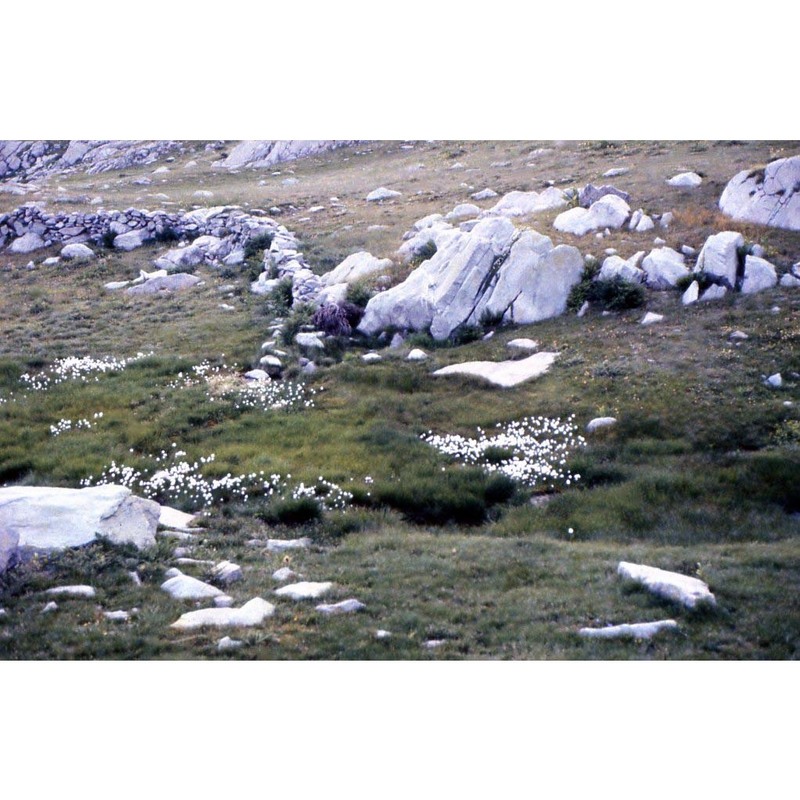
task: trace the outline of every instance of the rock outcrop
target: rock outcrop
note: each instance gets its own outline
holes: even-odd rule
[[[565,312],[569,291],[580,279],[583,269],[583,259],[576,247],[562,245],[554,248],[549,238],[532,231],[521,233],[505,217],[490,217],[479,221],[469,232],[452,229],[445,234],[439,227],[438,250],[402,283],[373,297],[367,305],[359,330],[369,336],[390,327],[430,331],[434,338],[444,340],[460,327],[480,324],[487,317],[520,324],[536,322]]]
[[[211,167],[228,169],[251,168],[268,168],[280,163],[292,161],[297,159],[321,154],[339,147],[355,144],[357,140],[246,140],[238,143],[224,159],[214,163]]]
[[[723,213],[736,220],[752,222],[792,230],[800,230],[800,155],[781,159],[772,162],[762,169],[742,171],[732,178],[725,188],[719,200],[719,207]]]

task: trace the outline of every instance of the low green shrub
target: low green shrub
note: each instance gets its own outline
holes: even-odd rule
[[[372,297],[374,293],[370,288],[366,281],[357,281],[348,285],[346,296],[346,302],[362,309],[366,307],[367,304]]]

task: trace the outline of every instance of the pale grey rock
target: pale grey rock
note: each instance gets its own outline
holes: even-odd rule
[[[335,268],[321,277],[322,286],[330,287],[336,284],[350,284],[381,273],[392,267],[392,259],[380,259],[365,251],[359,251],[348,256]]]
[[[124,288],[130,285],[130,281],[115,281],[104,284],[104,288],[109,291],[116,291],[120,289]]]
[[[699,298],[700,301],[711,301],[723,298],[728,293],[726,287],[719,285],[711,285]]]
[[[516,338],[508,342],[506,346],[509,348],[527,351],[532,351],[537,349],[539,345],[538,342],[529,338]]]
[[[667,212],[662,214],[659,221],[660,227],[663,229],[668,229],[674,220],[674,212]]]
[[[234,603],[234,599],[230,596],[226,594],[222,594],[214,597],[213,599],[213,603],[216,608],[229,608],[233,607]]]
[[[55,601],[49,601],[43,608],[41,612],[43,614],[51,613],[57,611],[59,607]]]
[[[78,261],[85,261],[90,260],[96,257],[95,253],[89,247],[84,244],[78,243],[73,244],[69,244],[62,248],[60,255],[63,259]]]
[[[586,209],[603,197],[611,195],[619,197],[627,203],[630,201],[630,195],[626,192],[620,190],[613,186],[605,185],[597,187],[592,184],[588,184],[579,191],[578,196],[578,202],[580,206]]]
[[[369,353],[362,355],[361,360],[366,363],[375,363],[383,360],[380,354],[372,352],[374,353]]]
[[[638,209],[633,215],[629,223],[629,229],[636,232],[646,232],[655,228],[655,224],[651,217],[646,214],[642,209]]]
[[[214,197],[214,192],[207,190],[198,190],[193,193],[193,197],[200,199],[208,199]]]
[[[783,379],[781,373],[775,373],[767,378],[765,382],[769,387],[774,388],[781,388],[783,384]]]
[[[155,502],[134,496],[126,487],[111,484],[80,489],[23,486],[0,488],[0,529],[18,534],[18,547],[36,550],[50,550],[87,544],[100,535],[118,543],[131,543],[140,548],[155,545],[155,535],[160,506]]]
[[[243,376],[246,380],[256,382],[262,382],[270,380],[268,372],[262,369],[255,369],[245,372]]]
[[[736,330],[729,335],[729,339],[736,341],[743,341],[749,339],[749,336],[744,332],[740,330]]]
[[[60,257],[49,257],[42,262],[42,266],[57,266],[60,262]]]
[[[135,586],[141,586],[142,582],[140,577],[136,571],[129,571],[128,574]]]
[[[689,286],[682,295],[681,299],[682,305],[690,305],[696,303],[699,298],[699,283],[695,279]]]
[[[197,518],[197,515],[186,513],[176,509],[166,506],[161,506],[158,524],[163,527],[175,530],[190,532],[199,530],[192,527]]]
[[[322,155],[336,148],[353,144],[355,140],[246,140],[238,143],[225,158],[212,164],[212,168],[235,169],[247,168],[265,169],[280,164],[311,156]]]
[[[615,177],[623,175],[629,172],[629,168],[612,168],[603,173],[603,177]]]
[[[722,280],[728,288],[733,288],[736,283],[739,259],[738,252],[744,245],[744,238],[740,233],[731,231],[723,231],[709,237],[703,246],[697,260],[697,269]]]
[[[271,552],[280,552],[293,549],[306,549],[310,547],[311,541],[308,537],[303,537],[298,539],[285,540],[279,539],[268,539],[266,543],[267,550]]]
[[[686,245],[681,245],[680,251],[684,256],[688,257],[692,257],[696,255],[697,251],[693,247]]]
[[[652,325],[657,323],[663,321],[664,317],[663,315],[652,312],[647,312],[640,322],[641,325],[646,326]]]
[[[450,221],[474,218],[480,214],[481,210],[477,205],[465,203],[455,206],[452,211],[445,215],[446,220]]]
[[[592,419],[586,426],[586,430],[588,433],[592,433],[599,429],[609,427],[614,425],[617,423],[617,419],[613,417],[607,416],[605,417],[600,417]]]
[[[166,270],[168,273],[179,272],[186,269],[195,267],[203,263],[205,259],[205,248],[199,244],[194,243],[185,247],[172,248],[168,252],[161,256],[154,262],[156,267]]]
[[[678,280],[690,272],[685,265],[684,256],[671,248],[667,247],[652,250],[642,261],[642,267],[646,276],[645,281],[650,288],[661,290],[674,288]]]
[[[526,216],[565,206],[567,202],[564,192],[554,187],[550,187],[541,193],[533,191],[528,192],[518,191],[513,191],[505,195],[490,209],[483,213],[489,215],[495,215],[507,217],[517,217]]]
[[[747,255],[745,259],[744,272],[744,277],[741,288],[741,292],[745,294],[751,294],[768,289],[774,288],[778,282],[777,274],[774,265],[762,258],[751,255]]]
[[[115,611],[107,611],[103,612],[104,618],[109,621],[114,622],[126,622],[130,620],[131,616],[130,612],[123,610],[117,610]]]
[[[349,283],[338,283],[326,287],[319,291],[317,295],[316,302],[319,306],[328,305],[343,305],[347,300],[347,295],[349,287]],[[326,276],[322,276],[323,280]]]
[[[738,173],[726,186],[719,200],[719,207],[723,213],[736,220],[747,221],[792,230],[800,230],[800,155],[775,160],[762,169],[748,170]]]
[[[162,293],[169,293],[185,290],[194,286],[201,282],[201,279],[193,275],[186,273],[174,273],[174,274],[151,278],[143,283],[138,285],[129,287],[125,290],[128,294],[137,295],[154,295]]]
[[[585,638],[596,638],[605,639],[628,638],[639,640],[649,640],[661,632],[678,630],[678,623],[672,619],[645,623],[622,624],[600,628],[582,628],[578,631],[579,635]]]
[[[286,597],[298,601],[308,599],[316,599],[322,596],[331,590],[334,585],[330,582],[315,582],[301,581],[301,582],[290,584],[274,590],[274,594],[280,597]]]
[[[46,246],[45,240],[35,232],[29,231],[13,241],[8,249],[11,253],[18,254],[27,254],[43,248]]]
[[[295,335],[295,343],[299,346],[308,349],[324,349],[325,345],[321,338],[322,334],[315,332],[311,332],[305,333],[301,332]]]
[[[250,288],[252,293],[259,295],[267,295],[272,293],[282,281],[282,279],[275,278],[270,280],[268,272],[262,272],[258,277],[256,281],[251,282]]]
[[[335,615],[347,613],[353,613],[362,610],[366,608],[365,604],[354,598],[350,598],[333,604],[320,604],[315,607],[316,610],[326,615]]]
[[[611,280],[619,278],[627,282],[640,284],[645,282],[646,274],[641,268],[641,264],[645,255],[644,251],[640,251],[628,259],[624,259],[616,255],[609,256],[604,261],[596,279],[601,280]]]
[[[405,341],[405,337],[397,331],[392,337],[389,345],[389,349],[398,349],[404,345]]]
[[[380,640],[384,640],[389,639],[392,635],[390,631],[382,629],[378,629],[375,634],[375,638]]]
[[[486,380],[495,385],[505,388],[511,387],[539,376],[548,371],[558,354],[547,352],[541,352],[524,359],[497,362],[481,361],[466,362],[461,364],[454,364],[440,369],[434,372],[434,376],[464,375],[473,376]]]
[[[276,371],[282,370],[282,363],[280,359],[273,355],[269,354],[259,358],[259,364],[269,370]]]
[[[588,208],[576,207],[563,212],[557,216],[553,224],[556,230],[580,236],[592,231],[596,231],[602,228],[621,228],[630,215],[630,209],[626,201],[612,193],[599,199]]]
[[[171,627],[180,630],[191,630],[203,627],[250,627],[259,625],[274,614],[275,606],[260,598],[253,598],[239,608],[210,608],[197,610],[183,614]]]
[[[179,574],[172,576],[159,587],[175,599],[203,599],[212,598],[223,594],[223,592],[218,588],[193,577],[184,574],[179,572]]]
[[[406,358],[407,361],[414,361],[418,362],[427,360],[429,355],[419,348],[415,348],[410,351]]]
[[[66,596],[80,598],[95,598],[96,592],[93,587],[86,585],[67,585],[63,586],[53,587],[46,590],[46,594],[50,596]]]
[[[489,188],[484,189],[479,191],[472,194],[471,197],[472,199],[480,201],[494,198],[498,196],[498,193],[493,190]]]
[[[626,562],[620,562],[617,569],[618,575],[624,579],[638,583],[655,595],[677,603],[689,609],[694,609],[703,605],[716,606],[716,601],[707,584],[697,578],[648,566]]]
[[[241,648],[243,646],[243,642],[239,640],[235,640],[227,636],[225,636],[218,641],[217,646],[217,650],[222,652]]]
[[[795,288],[800,287],[800,278],[788,273],[782,275],[780,280],[779,285],[784,288]]]
[[[273,581],[284,582],[289,580],[293,580],[298,577],[299,577],[297,573],[289,567],[281,567],[272,574]]]
[[[146,229],[138,229],[127,232],[123,232],[116,236],[113,241],[113,248],[127,252],[138,248],[148,242],[153,240],[153,234]]]
[[[381,187],[372,191],[366,196],[366,200],[370,202],[377,202],[402,196],[402,193],[396,190],[388,189],[384,187]]]
[[[584,301],[580,308],[576,314],[577,318],[583,318],[588,312],[590,305],[588,301]]]
[[[702,182],[702,177],[693,172],[684,172],[676,175],[666,181],[667,184],[673,187],[688,188],[696,188],[700,186]]]
[[[226,586],[230,584],[244,579],[242,568],[238,565],[229,561],[223,561],[215,565],[212,571],[212,576],[214,580]]]

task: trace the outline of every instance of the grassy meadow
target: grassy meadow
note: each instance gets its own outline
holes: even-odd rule
[[[76,486],[115,463],[152,468],[151,455],[178,450],[192,462],[215,456],[202,470],[207,477],[276,473],[308,486],[324,478],[353,495],[347,509],[324,511],[296,501],[233,498],[210,507],[192,544],[162,536],[154,550],[143,552],[103,543],[26,562],[0,579],[0,659],[538,659],[795,659],[800,647],[800,289],[779,289],[683,308],[678,292],[647,292],[646,307],[618,313],[569,314],[531,326],[497,328],[492,339],[436,345],[422,333],[368,365],[360,357],[378,343],[356,339],[334,343],[309,376],[290,366],[287,378],[302,381],[314,405],[286,410],[251,409],[185,379],[204,361],[226,373],[256,367],[275,320],[292,314],[249,292],[252,264],[224,273],[200,266],[203,285],[173,296],[145,297],[103,291],[103,284],[148,270],[165,245],[149,245],[127,254],[104,250],[91,264],[41,266],[48,252],[35,253],[36,268],[26,270],[23,257],[0,253],[0,484]],[[159,204],[189,209],[197,188],[215,193],[210,203],[281,209],[279,220],[298,235],[313,269],[322,274],[359,248],[391,258],[412,222],[432,212],[444,213],[486,186],[502,192],[610,182],[631,193],[631,208],[676,215],[672,227],[641,234],[620,230],[601,240],[555,233],[547,213],[518,222],[600,257],[611,246],[626,258],[662,235],[671,247],[702,246],[707,234],[738,229],[782,270],[800,260],[800,234],[725,221],[715,208],[722,187],[737,171],[796,151],[791,143],[713,142],[367,143],[267,171],[211,169],[212,153],[190,150],[144,188],[130,181],[153,170],[54,177],[33,196],[101,194],[107,207],[155,207],[154,192],[169,196]],[[420,438],[428,432],[469,436],[522,417],[571,419],[587,443],[569,453],[568,468],[582,478],[567,485],[510,486],[442,455]],[[228,589],[238,605],[258,595],[277,604],[276,614],[261,626],[230,633],[245,643],[240,649],[218,652],[219,629],[181,634],[168,626],[194,604],[172,600],[159,587],[179,545],[200,561],[230,560],[242,566],[245,578]],[[546,375],[505,391],[472,379],[433,377],[433,369],[460,361],[508,359],[508,341],[525,335],[560,355]],[[618,561],[633,561],[701,577],[717,596],[717,610],[691,613],[624,584],[614,575]],[[324,618],[307,602],[274,601],[272,573],[285,564],[312,581],[333,581],[332,601],[356,596],[367,608],[353,615]],[[87,382],[70,380],[36,391],[24,381],[70,356],[134,358],[139,360]],[[644,642],[583,640],[578,628],[675,618],[681,630]],[[87,582],[98,590],[94,601],[62,599],[58,613],[41,615],[46,587]],[[705,175],[698,191],[671,189],[664,181],[685,168]],[[275,553],[266,548],[267,538],[311,538],[309,549]],[[390,203],[366,204],[364,196],[378,186],[400,189],[404,195]],[[60,420],[93,419],[92,429],[51,433]],[[585,425],[598,416],[615,416],[619,424],[587,435]],[[101,611],[135,608],[139,612],[125,623],[109,622]],[[411,346],[422,346],[431,357],[421,364],[404,360]],[[278,341],[291,365],[303,354],[296,344]],[[657,326],[640,326],[645,309],[665,315]],[[764,385],[763,378],[780,371],[785,382],[778,390]],[[205,580],[210,568],[200,564],[180,568]],[[631,170],[616,179],[601,178],[613,166]],[[172,504],[196,511],[185,498]]]

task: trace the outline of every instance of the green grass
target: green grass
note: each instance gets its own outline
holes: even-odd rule
[[[137,466],[174,442],[191,460],[216,453],[207,475],[272,471],[311,483],[321,475],[355,494],[350,510],[319,515],[305,502],[229,504],[214,510],[191,553],[196,559],[232,560],[243,565],[246,580],[230,587],[237,604],[256,596],[272,598],[272,574],[285,557],[246,543],[251,539],[309,536],[314,546],[288,555],[292,567],[310,580],[333,580],[334,600],[355,596],[368,607],[354,616],[321,619],[310,603],[277,602],[276,615],[260,629],[231,633],[247,646],[219,655],[217,630],[178,635],[168,625],[193,605],[175,602],[159,589],[176,543],[163,539],[153,552],[137,553],[103,543],[21,565],[0,584],[0,658],[13,659],[301,659],[788,659],[798,657],[800,617],[796,592],[800,570],[798,475],[800,471],[800,294],[785,289],[683,309],[678,293],[647,293],[647,308],[665,315],[664,323],[643,329],[641,308],[579,319],[571,314],[530,327],[500,328],[492,339],[430,348],[426,364],[407,363],[404,350],[385,350],[382,363],[363,364],[361,343],[333,356],[307,383],[317,391],[314,408],[294,413],[246,410],[207,396],[204,386],[172,389],[169,384],[203,360],[254,367],[275,311],[247,291],[247,275],[228,278],[201,267],[205,285],[184,294],[149,299],[103,292],[102,284],[149,268],[156,246],[127,254],[105,253],[89,266],[10,271],[0,301],[0,396],[10,400],[0,405],[0,482],[75,486],[114,460]],[[582,429],[593,416],[616,416],[618,425],[587,436],[587,446],[570,455],[569,467],[583,477],[575,486],[512,491],[505,483],[450,462],[419,438],[428,432],[468,434],[526,416],[569,417]],[[433,378],[432,370],[458,361],[508,358],[507,341],[529,335],[560,355],[549,373],[509,391],[466,378]],[[717,612],[692,615],[621,584],[614,574],[619,560],[636,561],[703,577],[718,597]],[[88,384],[66,383],[41,393],[25,392],[19,377],[69,355],[128,356],[153,350],[153,355]],[[582,640],[575,631],[582,626],[666,618],[678,618],[682,631],[647,644]],[[300,166],[309,201],[339,194],[354,167],[334,160]],[[93,583],[99,594],[94,601],[64,599],[55,615],[41,615],[45,588],[57,582]],[[312,256],[334,260],[357,244],[349,231],[333,238],[322,214]],[[448,193],[397,205],[398,225],[446,207]],[[364,156],[369,188],[406,156],[386,152]],[[245,188],[244,177],[207,174],[208,184],[233,202]],[[93,430],[50,435],[50,424],[104,413]],[[240,286],[235,312],[222,311],[217,287],[232,280]],[[110,624],[97,609],[137,608],[141,611],[129,623]],[[590,170],[602,151],[565,152],[566,164]],[[766,388],[761,377],[781,370],[787,383],[779,391]],[[503,154],[466,143],[466,154],[495,161]],[[390,220],[386,209],[369,208],[367,221]],[[727,337],[738,327],[751,337],[737,347]],[[126,573],[137,568],[145,585],[136,588]],[[446,640],[437,650],[422,647],[427,638]],[[384,642],[373,636],[379,627],[393,632]],[[433,145],[429,154],[450,163]],[[356,182],[348,203],[362,190]]]

